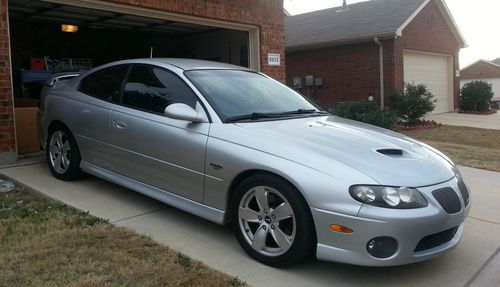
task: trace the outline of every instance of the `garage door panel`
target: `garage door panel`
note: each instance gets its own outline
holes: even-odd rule
[[[449,62],[449,56],[445,56],[408,52],[404,52],[404,81],[408,83],[419,84],[425,84],[435,96],[436,102],[436,109],[431,113],[442,113],[452,111],[451,99],[453,98],[450,80],[452,71]]]

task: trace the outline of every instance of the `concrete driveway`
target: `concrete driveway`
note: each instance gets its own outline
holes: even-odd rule
[[[498,255],[500,248],[500,173],[461,167],[464,176],[472,191],[472,210],[467,220],[463,239],[457,249],[441,257],[425,262],[404,266],[385,268],[368,268],[313,260],[289,269],[274,269],[251,260],[241,249],[233,236],[229,227],[217,225],[108,182],[92,177],[73,182],[63,182],[52,177],[45,163],[38,163],[0,169],[0,173],[20,182],[34,190],[100,217],[109,219],[111,223],[133,229],[205,263],[210,266],[239,278],[254,286],[330,286],[357,285],[386,286],[390,285],[425,286],[500,286],[500,255]]]
[[[446,113],[426,116],[426,119],[431,120],[448,125],[459,126],[464,126],[477,128],[492,129],[500,130],[500,111],[495,114],[489,115],[478,115],[458,113]]]

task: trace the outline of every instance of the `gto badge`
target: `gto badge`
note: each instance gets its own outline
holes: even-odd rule
[[[219,170],[223,168],[223,166],[219,164],[215,163],[210,163],[210,166],[216,170]]]

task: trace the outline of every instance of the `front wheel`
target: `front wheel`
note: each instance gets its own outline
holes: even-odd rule
[[[236,189],[232,202],[232,221],[235,234],[241,246],[251,257],[265,264],[277,267],[282,267],[295,264],[312,255],[316,244],[315,229],[309,208],[299,192],[294,186],[281,178],[265,174],[260,174],[245,179]]]
[[[82,174],[82,173],[79,167],[81,159],[77,145],[70,131],[63,126],[57,126],[50,129],[46,149],[47,162],[52,173],[56,178],[63,180],[71,180],[79,178]]]

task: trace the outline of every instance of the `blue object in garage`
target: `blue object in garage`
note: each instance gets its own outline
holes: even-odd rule
[[[29,70],[21,69],[20,76],[21,84],[30,83],[28,82],[44,81],[48,79],[52,74],[53,73],[49,71]]]

